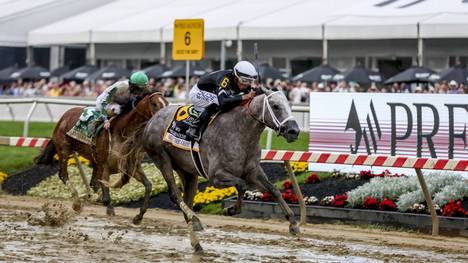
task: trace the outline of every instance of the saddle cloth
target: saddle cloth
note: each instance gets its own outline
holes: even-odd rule
[[[80,117],[76,124],[67,132],[67,136],[68,136],[81,142],[90,145],[94,145],[94,138],[97,133],[103,128],[103,124],[99,118],[99,112],[93,107],[87,107],[83,109],[83,112]]]
[[[192,140],[189,136],[186,135],[186,131],[192,126],[191,123],[199,117],[200,112],[195,109],[192,105],[186,105],[178,107],[171,121],[166,129],[163,139],[166,142],[170,143],[174,146],[181,149],[186,150],[191,150],[199,152],[198,143],[193,145]]]

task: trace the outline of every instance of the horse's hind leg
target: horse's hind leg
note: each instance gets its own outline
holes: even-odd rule
[[[184,185],[184,196],[183,196],[185,204],[187,204],[188,208],[192,210],[193,210],[193,201],[198,189],[198,176],[187,173],[180,170],[178,171],[177,171],[179,175],[183,181]],[[193,217],[191,221],[193,230],[196,231],[202,231],[203,227],[197,216]],[[185,218],[188,224],[190,220],[186,217]]]
[[[240,213],[241,211],[242,200],[246,190],[246,184],[244,180],[233,175],[225,171],[218,171],[215,175],[211,180],[214,186],[219,188],[223,188],[235,186],[238,193],[238,199],[235,205],[230,207],[224,208],[223,213],[225,215],[232,216]]]
[[[202,253],[203,251],[195,231],[199,230],[199,226],[197,226],[199,222],[198,218],[195,214],[184,201],[181,196],[180,190],[178,188],[174,177],[173,170],[170,158],[167,153],[163,152],[147,151],[147,152],[150,157],[154,162],[161,172],[168,186],[171,197],[177,204],[184,214],[187,222],[191,240],[191,244],[196,253]],[[194,225],[194,222],[198,222]]]
[[[71,183],[69,179],[68,172],[68,158],[71,154],[71,150],[66,146],[59,146],[58,145],[57,150],[59,161],[59,177],[64,184],[65,184],[72,194],[73,203],[72,206],[73,210],[77,212],[80,212],[82,208],[82,204],[80,200],[79,201],[79,196],[77,191]]]
[[[293,212],[289,207],[283,198],[280,191],[269,181],[264,172],[260,167],[257,171],[256,181],[255,183],[263,190],[268,191],[279,204],[285,214],[286,219],[290,222],[289,231],[291,234],[296,235],[300,234],[300,229]]]
[[[140,213],[134,217],[133,222],[133,223],[137,225],[141,223],[143,217],[147,210],[149,205],[149,201],[152,189],[152,185],[143,171],[140,164],[136,164],[138,165],[135,175],[135,178],[143,184],[145,188],[145,192],[143,205],[140,209]]]

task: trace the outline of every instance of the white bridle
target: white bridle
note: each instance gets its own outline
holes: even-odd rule
[[[273,96],[273,95],[282,92],[280,91],[276,91],[267,95],[266,93],[263,101],[262,118],[262,122],[265,123],[265,119],[266,109],[268,109],[268,113],[269,112],[274,124],[276,125],[276,129],[274,129],[279,131],[283,124],[292,119],[294,118],[292,117],[294,116],[290,115],[283,120],[284,121],[279,121],[279,120],[274,113],[272,108],[268,100],[269,97]]]

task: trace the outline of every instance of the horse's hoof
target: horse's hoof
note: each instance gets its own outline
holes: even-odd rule
[[[74,201],[72,205],[72,208],[75,212],[80,213],[82,209],[83,205],[80,201]]]
[[[237,214],[237,210],[233,205],[232,207],[224,208],[223,211],[223,215],[228,216],[233,216]]]
[[[142,216],[138,215],[136,215],[133,219],[133,221],[132,219],[133,224],[137,225],[141,224],[142,220]]]
[[[115,216],[115,212],[113,207],[111,208],[108,207],[106,211],[107,215],[110,216]]]
[[[291,235],[295,235],[295,236],[300,234],[300,229],[297,223],[293,224],[290,224],[289,228],[289,232]]]
[[[194,251],[194,254],[198,254],[199,255],[203,254],[204,250],[203,252],[203,249],[199,243],[198,243],[193,247]]]
[[[197,218],[199,217],[193,216],[192,221],[192,227],[193,231],[198,232],[198,231],[202,231],[204,230],[200,220]]]

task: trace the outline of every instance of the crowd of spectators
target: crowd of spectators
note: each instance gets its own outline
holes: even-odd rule
[[[268,79],[264,84],[269,88],[283,91],[292,103],[307,103],[310,92],[369,92],[392,93],[430,93],[453,94],[464,94],[468,93],[468,88],[462,83],[458,83],[454,81],[418,85],[414,84],[396,83],[392,85],[380,85],[372,84],[368,87],[364,87],[354,82],[348,82],[344,81],[336,82],[309,83],[298,81],[293,82],[289,81],[275,80]],[[93,83],[86,81],[80,83],[73,81],[68,82],[46,81],[45,79],[36,81],[17,81],[6,84],[0,84],[0,96],[12,96],[31,97],[35,96],[52,97],[64,96],[69,97],[96,97],[116,81],[107,81],[99,80]],[[150,86],[153,91],[163,92],[166,97],[172,97],[178,99],[184,99],[186,94],[184,86],[185,79],[181,78],[175,79],[170,78],[161,80],[150,79]],[[190,87],[197,82],[198,78],[195,77],[190,79]]]

